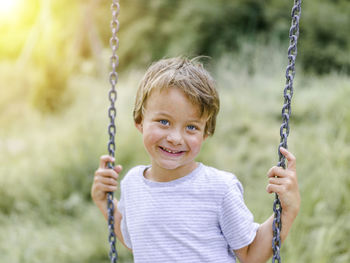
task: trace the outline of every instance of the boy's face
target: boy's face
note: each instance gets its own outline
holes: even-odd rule
[[[168,88],[160,91],[158,90],[153,91],[147,100],[143,117],[142,122],[135,125],[143,135],[143,139],[144,145],[151,158],[152,166],[152,170],[157,169],[163,172],[169,172],[174,171],[183,173],[185,175],[192,171],[196,166],[195,157],[199,154],[202,143],[207,137],[204,133],[206,122],[205,116],[200,117],[199,106],[192,104],[183,92],[177,88]]]

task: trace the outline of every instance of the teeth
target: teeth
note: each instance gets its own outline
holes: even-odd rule
[[[173,153],[173,154],[181,152],[179,151],[172,151],[168,149],[161,147],[163,150],[169,153]]]

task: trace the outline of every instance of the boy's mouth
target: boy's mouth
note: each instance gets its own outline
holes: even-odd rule
[[[179,154],[185,152],[183,151],[176,151],[165,148],[161,146],[158,147],[163,151],[167,152],[168,153],[175,154]]]

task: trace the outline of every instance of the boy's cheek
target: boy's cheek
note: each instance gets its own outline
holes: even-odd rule
[[[151,132],[147,132],[149,131],[144,129],[144,130],[143,134],[144,142],[148,144],[152,144],[156,143],[162,138],[166,136],[163,132],[158,129],[155,128],[150,130],[152,130]]]
[[[204,141],[203,137],[201,136],[203,135],[200,135],[196,136],[196,137],[189,140],[188,141],[189,144],[193,152],[197,153],[197,155],[200,151],[202,144]]]

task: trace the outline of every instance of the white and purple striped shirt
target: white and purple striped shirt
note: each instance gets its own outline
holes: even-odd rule
[[[118,209],[123,216],[121,224],[121,229],[126,245],[133,250],[135,263],[174,263],[178,262],[185,263],[230,263],[235,262],[235,256],[233,250],[239,249],[248,245],[254,240],[259,225],[253,221],[253,216],[246,206],[243,199],[243,189],[241,184],[233,174],[200,164],[197,168],[187,175],[179,179],[168,182],[154,182],[146,179],[142,173],[150,166],[138,166],[131,169],[121,182],[121,199],[118,205]]]

